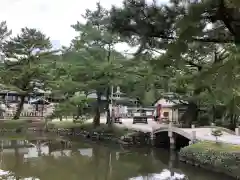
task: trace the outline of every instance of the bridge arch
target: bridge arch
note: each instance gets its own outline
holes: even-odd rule
[[[192,141],[192,134],[181,129],[180,128],[172,127],[173,137],[175,142],[175,146],[177,150],[178,149],[189,145],[190,141]],[[168,148],[170,145],[170,140],[168,134],[168,128],[160,128],[162,129],[158,129],[153,132],[155,136],[155,144],[157,147],[161,147]]]
[[[184,131],[185,130],[179,129],[181,128],[172,127],[172,132],[176,134],[180,135],[186,138],[187,139],[192,140],[192,134]],[[153,132],[155,135],[158,133],[164,132],[168,132],[168,128],[161,128],[163,129],[158,129]]]

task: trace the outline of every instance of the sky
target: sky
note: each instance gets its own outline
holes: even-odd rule
[[[78,21],[81,21],[81,16],[87,8],[92,9],[96,8],[96,3],[100,1],[103,7],[109,8],[113,5],[121,6],[123,0],[1,0],[0,21],[6,20],[9,28],[13,30],[13,36],[19,33],[21,28],[24,27],[35,28],[40,30],[44,33],[50,37],[54,47],[68,46],[71,40],[76,34],[70,26]],[[165,0],[158,0],[163,2],[167,0]]]

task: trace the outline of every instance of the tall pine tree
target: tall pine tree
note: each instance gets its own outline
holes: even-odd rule
[[[20,96],[20,98],[15,115],[14,115],[13,119],[19,119],[21,112],[23,108],[24,102],[25,97],[29,95],[30,93],[34,93],[37,87],[38,88],[42,89],[46,86],[46,82],[50,79],[49,72],[49,66],[52,62],[50,56],[52,56],[51,43],[48,37],[41,32],[35,29],[27,28],[22,28],[20,34],[14,37],[7,41],[3,45],[3,52],[6,58],[0,71],[1,82],[3,83],[6,89],[11,90],[17,91]]]
[[[95,126],[99,125],[100,121],[100,111],[101,97],[105,96],[107,101],[106,105],[107,117],[107,123],[111,124],[109,107],[110,99],[110,87],[115,85],[119,85],[122,78],[120,74],[123,70],[121,62],[124,60],[124,57],[114,50],[114,46],[118,41],[119,37],[115,34],[114,34],[107,28],[109,23],[109,12],[105,9],[97,2],[97,9],[93,11],[87,10],[84,16],[83,16],[87,22],[83,24],[79,22],[72,26],[79,35],[72,42],[72,50],[81,53],[85,52],[87,58],[84,63],[86,68],[85,73],[88,73],[81,77],[88,77],[84,79],[88,85],[89,91],[94,90],[97,96],[96,114],[94,118],[94,122]]]

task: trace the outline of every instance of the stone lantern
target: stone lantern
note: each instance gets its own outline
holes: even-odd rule
[[[120,90],[120,88],[121,87],[117,86],[117,91],[116,89],[115,95],[116,99],[120,99],[120,95],[122,94]]]

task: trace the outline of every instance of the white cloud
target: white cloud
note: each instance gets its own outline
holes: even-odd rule
[[[30,27],[39,29],[49,36],[50,36],[52,40],[59,40],[62,45],[68,45],[71,39],[74,37],[75,33],[70,26],[75,23],[79,20],[81,20],[81,14],[83,14],[88,7],[90,9],[95,8],[96,4],[99,0],[37,0],[1,0],[0,21],[6,20],[9,27],[13,30],[13,34],[17,34],[22,27]],[[102,5],[107,8],[111,7],[111,4],[120,5],[123,0],[100,0]]]
[[[110,8],[112,4],[119,6],[122,4],[122,0],[1,0],[0,21],[6,20],[9,28],[13,30],[13,35],[16,35],[20,30],[23,27],[37,28],[49,36],[56,46],[65,45],[65,46],[69,45],[70,40],[75,36],[75,32],[70,26],[80,20],[81,22],[81,16],[87,8],[92,9],[96,7],[96,3],[100,1],[101,4],[106,8]],[[117,47],[123,51],[130,48],[126,47],[127,46],[122,44]],[[160,3],[163,3],[169,0],[159,0]]]

